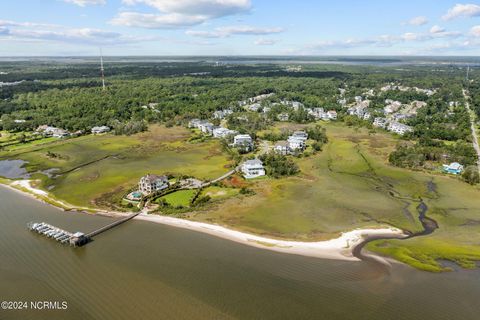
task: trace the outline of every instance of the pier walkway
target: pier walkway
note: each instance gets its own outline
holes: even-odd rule
[[[27,226],[29,230],[36,232],[49,238],[51,238],[63,244],[68,244],[74,246],[82,246],[86,244],[91,241],[93,237],[113,228],[132,219],[141,212],[137,212],[115,221],[109,224],[91,232],[86,234],[79,232],[72,233],[44,222],[38,223],[30,222]]]

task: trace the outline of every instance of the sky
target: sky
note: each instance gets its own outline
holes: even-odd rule
[[[463,2],[444,0],[404,0],[400,1],[372,0],[156,0],[1,0],[0,5],[0,56],[81,56],[98,55],[101,47],[104,55],[116,56],[167,55],[376,55],[438,55],[477,56],[480,52],[480,2]]]

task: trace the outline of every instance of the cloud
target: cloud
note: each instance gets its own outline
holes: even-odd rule
[[[480,25],[476,25],[478,26],[473,26],[470,30],[470,35],[472,35],[474,37],[480,37]]]
[[[436,34],[440,33],[445,32],[445,29],[437,25],[435,25],[431,27],[430,32],[431,33]]]
[[[419,26],[424,25],[428,23],[428,19],[424,16],[418,16],[411,19],[405,23],[403,24],[406,24],[414,26]]]
[[[449,9],[447,13],[441,18],[444,20],[450,20],[461,17],[473,17],[480,16],[480,6],[475,4],[456,4],[453,8]]]
[[[279,27],[267,28],[256,27],[250,26],[228,26],[226,27],[221,27],[217,28],[213,31],[207,31],[187,30],[185,33],[190,36],[206,38],[225,38],[234,35],[263,35],[279,33],[284,31],[284,29]]]
[[[155,39],[152,37],[130,36],[115,32],[91,28],[69,28],[64,26],[38,23],[6,21],[2,20],[0,23],[0,38],[10,40],[33,40],[54,41],[68,43],[76,43],[92,45],[114,45],[141,42],[142,41],[151,41]]]
[[[331,40],[321,41],[305,46],[296,52],[301,52],[304,54],[315,54],[329,50],[335,49],[340,50],[355,48],[380,47],[388,47],[403,43],[416,42],[428,42],[449,41],[464,37],[461,32],[451,31],[447,31],[443,28],[438,26],[433,26],[429,32],[417,33],[408,32],[400,35],[382,35],[370,38],[359,39]],[[478,34],[480,38],[480,25],[476,31],[472,29],[471,34]],[[441,44],[435,43],[434,46],[446,46]]]
[[[149,14],[134,12],[121,12],[109,22],[113,25],[144,28],[151,29],[173,28],[191,26],[196,25],[205,21],[205,18],[200,16],[192,16],[174,13],[165,15]]]
[[[249,12],[251,8],[251,0],[123,0],[123,3],[129,6],[140,4],[148,6],[158,11],[154,13],[144,13],[133,11],[120,12],[115,18],[111,20],[111,24],[118,25],[155,29],[185,27],[200,24],[209,20],[232,15]]]
[[[254,41],[254,44],[260,46],[270,46],[275,44],[279,42],[278,41],[273,39],[271,39],[259,38]]]
[[[430,29],[429,33],[410,33],[412,32],[404,33],[400,38],[404,41],[427,41],[436,39],[447,38],[457,38],[462,36],[462,33],[457,31],[447,31],[443,28],[436,25]]]
[[[106,4],[106,0],[63,0],[64,2],[74,4],[79,6],[84,7],[88,5],[104,5]]]

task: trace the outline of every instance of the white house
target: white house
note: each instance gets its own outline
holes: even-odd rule
[[[198,124],[198,128],[204,133],[208,134],[212,134],[214,127],[215,126],[211,123],[207,121],[202,121]]]
[[[337,112],[334,110],[330,110],[327,112],[327,116],[329,120],[336,120],[337,118]]]
[[[324,117],[325,113],[324,108],[320,108],[322,107],[318,108],[309,109],[308,113],[311,115],[316,119],[322,119]]]
[[[152,193],[158,191],[168,188],[169,184],[168,179],[166,176],[160,176],[152,174],[146,174],[148,175],[142,177],[140,180],[139,185],[139,189],[143,194],[147,195]]]
[[[265,170],[263,166],[263,162],[258,159],[253,159],[255,160],[248,160],[243,163],[241,167],[241,170],[243,174],[246,179],[256,178],[261,176],[265,176]]]
[[[387,114],[393,113],[400,109],[402,105],[402,103],[398,101],[393,101],[390,99],[385,100],[385,102],[387,104],[384,108],[384,113]]]
[[[306,145],[305,144],[305,140],[301,138],[290,136],[288,139],[288,147],[290,151],[291,152],[300,151],[304,149]]]
[[[276,143],[274,147],[274,152],[278,154],[285,155],[289,154],[290,152],[289,144],[288,141],[280,141]]]
[[[393,122],[390,122],[387,129],[392,132],[394,132],[400,135],[402,135],[408,132],[412,132],[413,130],[413,128],[407,125],[395,121],[391,121]]]
[[[304,106],[301,102],[295,101],[282,100],[281,103],[281,104],[292,107],[296,112],[300,107],[304,107]]]
[[[235,136],[234,135],[234,140],[233,145],[236,147],[242,147],[248,149],[246,150],[251,150],[253,147],[253,140],[251,136],[247,134],[240,134]]]
[[[53,137],[58,138],[63,138],[69,136],[70,134],[69,132],[63,129],[49,126],[41,126],[37,128],[37,132],[41,132],[45,136]]]
[[[388,123],[388,120],[385,118],[379,117],[377,117],[374,119],[373,126],[385,129]]]
[[[198,128],[199,124],[203,121],[199,119],[193,119],[189,121],[188,127],[191,128]]]
[[[277,115],[277,119],[280,121],[288,121],[289,119],[289,114],[287,113],[281,113]]]
[[[305,141],[308,139],[308,134],[304,131],[295,131],[292,135],[292,137],[302,139]]]
[[[237,131],[221,127],[220,127],[213,129],[213,136],[216,138],[224,138],[230,135],[236,135],[237,133]]]
[[[258,112],[262,107],[260,103],[255,103],[253,104],[252,104],[248,106],[247,107],[248,110],[254,112]]]
[[[230,109],[227,109],[223,110],[218,110],[213,113],[213,117],[216,119],[223,119],[229,115],[233,113],[234,112]]]
[[[105,133],[110,131],[110,127],[106,126],[96,126],[91,129],[92,134],[98,134]]]

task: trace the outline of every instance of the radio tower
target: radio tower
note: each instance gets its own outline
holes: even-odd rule
[[[102,89],[104,90],[106,89],[105,82],[104,71],[103,60],[103,56],[101,48],[100,51],[100,67],[102,83]]]

